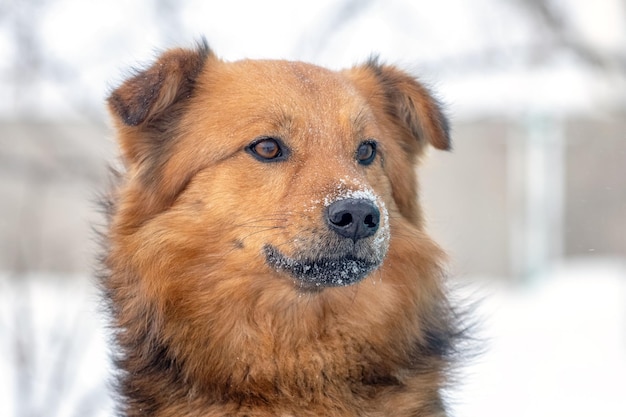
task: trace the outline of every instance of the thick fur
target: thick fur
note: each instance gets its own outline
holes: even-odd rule
[[[424,86],[404,72],[374,60],[339,73],[300,62],[246,60],[232,63],[220,61],[204,43],[195,48],[166,51],[152,66],[127,79],[107,99],[125,165],[107,203],[109,225],[105,237],[103,287],[112,315],[118,354],[120,414],[127,416],[445,416],[441,392],[446,383],[458,332],[442,286],[444,254],[423,230],[414,166],[428,145],[449,149],[448,125],[440,107]],[[335,251],[346,243],[329,231],[323,212],[330,203],[345,196],[368,196],[382,210],[380,230],[362,244],[382,257],[377,268],[356,284],[343,286],[308,285],[268,261],[267,247],[277,248],[288,257],[314,259],[336,256]],[[279,137],[289,154],[277,161],[262,161],[250,154],[250,146],[256,139]],[[355,161],[355,152],[364,139],[377,141],[377,158],[366,166]]]

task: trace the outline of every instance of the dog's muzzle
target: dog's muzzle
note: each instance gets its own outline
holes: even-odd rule
[[[388,228],[381,229],[381,211],[371,199],[344,198],[334,201],[325,208],[325,218],[330,235],[322,241],[328,244],[317,243],[313,256],[301,253],[291,256],[286,255],[272,245],[265,245],[264,250],[267,263],[276,270],[285,272],[298,280],[302,287],[332,287],[352,285],[362,280],[381,265],[386,254],[388,242]]]

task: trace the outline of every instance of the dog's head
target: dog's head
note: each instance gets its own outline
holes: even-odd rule
[[[194,50],[174,49],[163,54],[154,65],[128,79],[108,97],[108,104],[116,126],[128,184],[122,189],[113,226],[120,236],[132,236],[137,261],[193,275],[206,269],[235,277],[287,277],[300,288],[310,289],[354,284],[381,267],[396,230],[407,227],[421,229],[414,164],[428,144],[440,149],[450,148],[447,124],[439,106],[424,86],[404,72],[373,60],[339,73],[304,63],[280,61],[221,62],[204,44]]]

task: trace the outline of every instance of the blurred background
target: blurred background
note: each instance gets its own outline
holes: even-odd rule
[[[456,416],[626,416],[626,0],[442,0],[435,2],[418,0],[214,1],[144,0],[140,1],[0,0],[0,416],[112,416],[106,344],[107,332],[93,279],[98,248],[92,226],[104,223],[97,206],[98,194],[106,187],[107,165],[116,161],[115,143],[103,105],[106,94],[134,68],[148,64],[159,51],[175,45],[189,46],[204,35],[218,55],[229,61],[246,57],[303,60],[337,69],[361,62],[374,54],[413,73],[435,90],[452,118],[454,152],[432,152],[419,170],[430,231],[450,254],[451,284],[460,299],[482,300],[476,307],[483,354],[462,370],[459,386],[450,390],[449,400]]]

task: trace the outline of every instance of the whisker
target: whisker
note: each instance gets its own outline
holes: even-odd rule
[[[283,226],[270,226],[272,227],[267,227],[260,230],[255,231],[246,235],[241,238],[244,239],[244,240],[252,236],[262,233],[272,230],[282,230],[286,228]]]
[[[280,215],[276,214],[277,215],[270,215],[263,217],[252,219],[243,223],[238,223],[233,225],[233,226],[238,227],[242,227],[255,223],[267,221],[277,221],[284,222],[289,220],[289,216],[292,216],[293,213],[290,212],[285,214]]]

